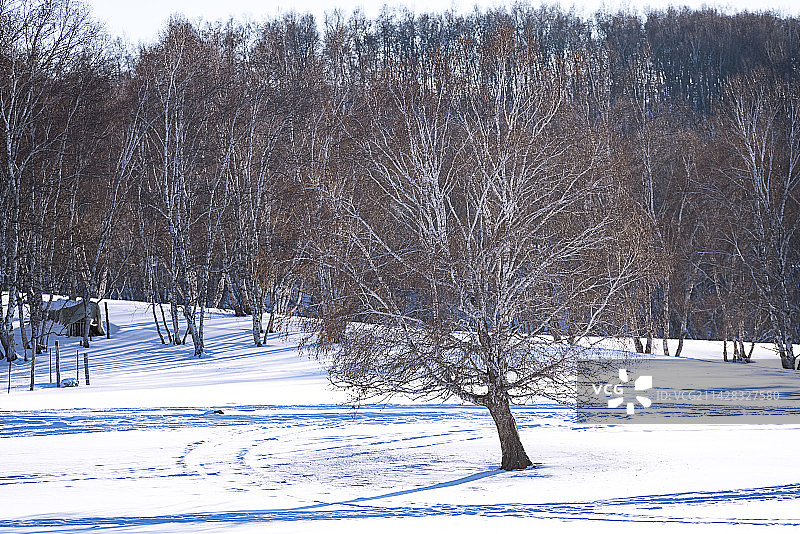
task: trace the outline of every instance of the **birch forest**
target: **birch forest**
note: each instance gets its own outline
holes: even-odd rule
[[[772,342],[785,369],[798,369],[796,345],[800,340],[800,20],[769,11],[731,13],[683,8],[643,12],[600,12],[587,18],[559,8],[519,4],[510,9],[425,14],[386,9],[376,18],[332,12],[321,21],[299,13],[264,21],[195,22],[174,15],[155,42],[134,46],[109,37],[86,6],[75,0],[0,0],[0,293],[0,341],[5,359],[22,358],[17,319],[29,326],[23,342],[37,348],[52,294],[75,300],[129,299],[151,304],[155,336],[202,357],[208,309],[222,308],[252,318],[252,343],[259,346],[290,317],[301,317],[318,326],[320,346],[346,344],[348,356],[333,360],[332,377],[370,393],[405,391],[409,355],[431,362],[445,352],[462,358],[418,378],[409,392],[452,394],[486,405],[470,387],[483,371],[468,364],[473,349],[509,355],[537,336],[568,345],[589,336],[633,338],[637,351],[646,353],[670,337],[666,351],[679,356],[685,339],[727,339],[725,359],[746,358],[753,342]],[[349,335],[348,324],[370,325]],[[538,379],[520,374],[514,384]]]

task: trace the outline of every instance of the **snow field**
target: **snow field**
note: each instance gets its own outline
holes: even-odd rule
[[[296,352],[297,336],[273,335],[264,348],[251,347],[250,320],[215,311],[207,318],[209,356],[195,360],[189,346],[162,346],[157,340],[149,311],[144,304],[111,301],[111,319],[121,328],[111,340],[95,339],[89,351],[92,386],[75,388],[59,389],[47,385],[47,358],[37,358],[37,390],[28,393],[30,364],[13,364],[12,393],[0,395],[0,532],[19,533],[47,532],[385,532],[484,531],[488,528],[513,528],[521,531],[662,532],[796,529],[799,525],[800,470],[797,466],[798,425],[628,425],[595,427],[576,425],[569,410],[548,403],[515,408],[522,439],[537,469],[508,473],[497,470],[500,450],[491,418],[480,408],[455,404],[398,404],[352,408],[343,394],[329,388],[323,364]],[[60,343],[69,362],[65,376],[74,376],[75,338],[61,338]],[[687,342],[685,355],[713,353],[713,342]]]

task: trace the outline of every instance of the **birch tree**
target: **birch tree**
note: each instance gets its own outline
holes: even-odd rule
[[[736,252],[767,309],[772,337],[784,369],[795,369],[798,365],[793,346],[800,310],[797,305],[800,215],[800,103],[797,84],[783,84],[760,73],[749,77],[743,77],[733,82],[728,89],[727,123],[731,131],[730,146],[737,159],[727,174],[735,186],[742,204],[730,206],[739,222],[731,235]]]
[[[241,116],[241,133],[232,155],[232,170],[234,181],[234,196],[233,207],[236,217],[237,250],[240,256],[243,277],[252,316],[252,332],[254,344],[261,347],[264,327],[262,322],[266,290],[273,289],[271,300],[274,300],[276,283],[271,266],[276,258],[272,246],[276,231],[277,205],[283,193],[281,184],[284,180],[287,156],[284,139],[290,129],[289,100],[280,90],[280,77],[274,64],[282,44],[278,37],[281,33],[280,25],[265,27],[262,35],[254,45],[246,41],[240,69],[238,103]]]
[[[90,47],[95,31],[83,6],[70,0],[1,0],[0,5],[0,48],[3,52],[0,68],[0,120],[2,124],[4,161],[0,196],[3,200],[3,221],[0,227],[2,239],[2,290],[8,293],[8,303],[0,321],[0,339],[7,359],[13,360],[16,356],[12,322],[16,311],[18,294],[20,290],[20,247],[23,185],[35,166],[48,151],[54,151],[65,134],[62,124],[56,125],[48,119],[61,108],[60,100],[71,95],[66,94],[59,85],[63,77],[76,69],[85,48]],[[32,265],[34,273],[39,269],[36,265]],[[35,243],[35,253],[40,245]],[[34,309],[40,303],[33,303]]]
[[[195,356],[201,356],[205,349],[197,313],[199,305],[202,317],[202,293],[204,289],[203,261],[196,258],[198,251],[204,259],[204,252],[212,244],[208,242],[209,219],[214,208],[217,189],[222,183],[219,161],[212,129],[219,87],[216,83],[219,66],[212,61],[214,50],[190,23],[173,18],[160,42],[152,48],[142,52],[139,67],[141,80],[147,80],[147,130],[143,141],[146,170],[146,195],[142,196],[150,213],[154,215],[168,242],[168,253],[163,260],[169,273],[168,295],[173,326],[173,343],[180,344],[178,316],[180,307],[193,342]],[[228,148],[221,147],[223,158]]]

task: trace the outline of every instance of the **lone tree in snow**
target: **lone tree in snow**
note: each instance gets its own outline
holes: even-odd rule
[[[562,331],[572,342],[596,329],[630,279],[634,247],[618,246],[620,234],[608,203],[613,190],[599,170],[603,164],[595,143],[579,133],[562,93],[558,69],[537,61],[536,51],[516,48],[507,34],[500,33],[492,43],[495,61],[491,71],[464,73],[464,81],[453,75],[451,87],[400,87],[391,80],[374,89],[366,106],[342,119],[359,142],[350,181],[322,188],[324,202],[333,215],[329,228],[338,235],[336,251],[327,258],[347,274],[320,307],[319,347],[330,352],[332,383],[348,388],[356,401],[401,395],[433,399],[456,398],[488,408],[498,430],[504,470],[523,469],[532,464],[523,446],[510,406],[541,396],[566,401],[572,393],[577,346],[560,342]],[[468,83],[485,76],[481,86]]]

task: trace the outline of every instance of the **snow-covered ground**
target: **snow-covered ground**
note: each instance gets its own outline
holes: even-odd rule
[[[110,301],[113,339],[95,339],[90,350],[79,349],[80,387],[56,388],[50,384],[48,355],[37,357],[35,391],[29,392],[30,364],[18,360],[12,367],[12,391],[6,394],[7,368],[0,367],[0,532],[345,532],[482,531],[488,528],[514,528],[522,532],[549,531],[636,532],[654,530],[746,531],[768,527],[795,531],[800,525],[800,425],[646,425],[580,426],[569,409],[548,403],[515,408],[523,442],[538,468],[509,473],[498,470],[499,447],[492,419],[480,408],[456,404],[415,404],[351,407],[343,393],[330,389],[322,364],[297,352],[298,335],[273,334],[263,348],[252,347],[250,320],[215,311],[207,317],[207,357],[193,359],[191,345],[175,347],[160,345],[146,304]],[[62,377],[75,377],[77,339],[61,337]],[[721,343],[688,341],[683,356],[721,359]],[[780,365],[767,347],[757,347],[758,365]],[[83,352],[89,355],[91,386],[84,385]]]

